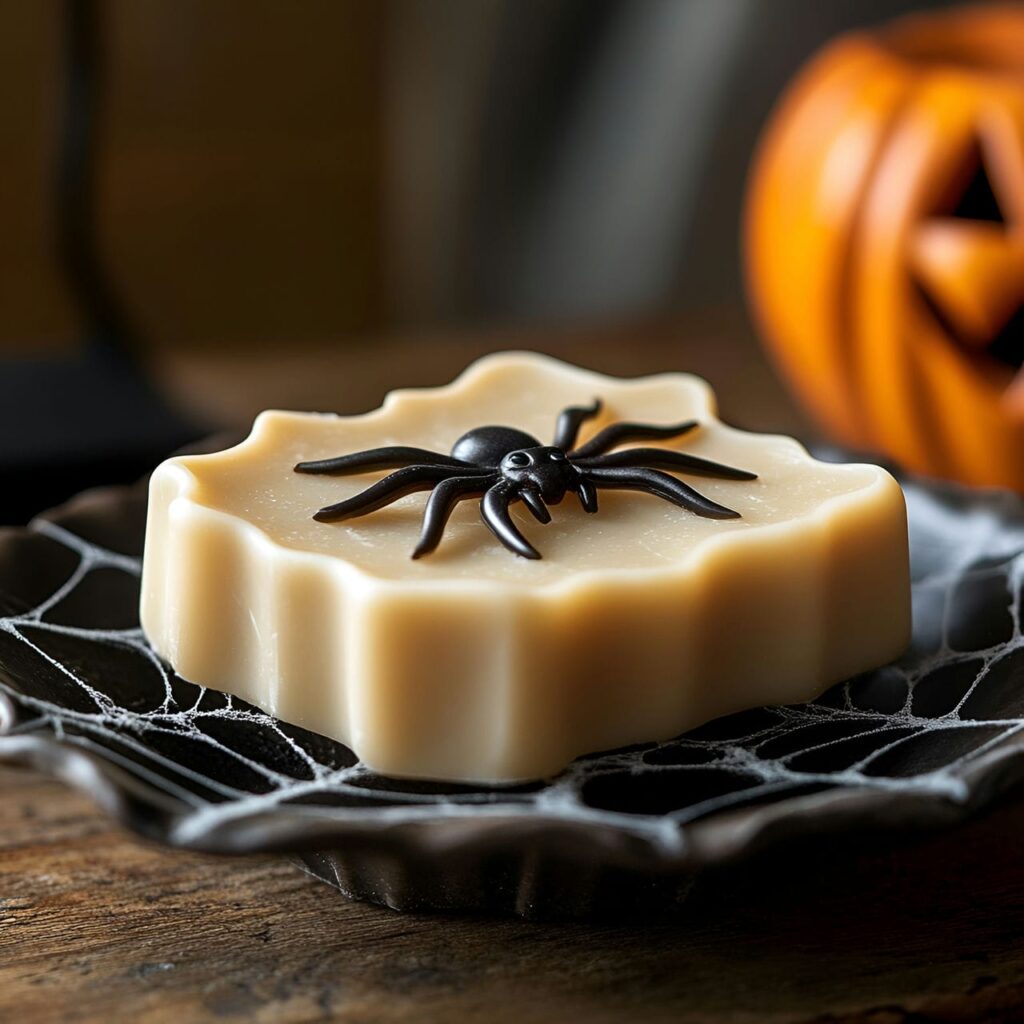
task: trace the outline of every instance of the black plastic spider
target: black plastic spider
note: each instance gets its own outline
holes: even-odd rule
[[[581,424],[599,414],[602,401],[595,399],[592,405],[568,407],[558,417],[553,444],[545,446],[526,432],[506,426],[485,426],[471,429],[455,442],[450,455],[404,446],[384,447],[323,460],[298,463],[294,469],[300,473],[341,475],[398,469],[351,498],[320,509],[313,518],[322,522],[333,522],[371,513],[413,492],[433,489],[424,511],[422,532],[411,557],[418,559],[437,548],[454,507],[462,500],[481,496],[481,517],[500,542],[513,553],[532,560],[542,557],[517,528],[508,512],[510,503],[521,499],[537,520],[546,524],[552,520],[547,506],[560,503],[569,491],[576,494],[587,513],[597,512],[597,489],[642,490],[709,519],[738,518],[740,514],[709,499],[661,469],[736,480],[756,480],[756,474],[681,452],[655,448],[636,448],[608,453],[611,448],[629,441],[676,438],[698,427],[697,420],[662,426],[626,422],[609,425],[580,447],[574,447]]]

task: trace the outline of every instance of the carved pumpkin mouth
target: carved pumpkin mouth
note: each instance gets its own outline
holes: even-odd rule
[[[958,335],[956,327],[945,315],[943,311],[933,300],[928,292],[918,283],[916,289],[917,296],[944,333],[959,347],[993,370],[1004,372],[1008,386],[1024,364],[1024,306],[1019,308],[983,348],[979,348],[969,340]]]
[[[988,354],[1000,362],[1019,370],[1024,364],[1024,306],[1022,306],[1011,318],[989,345],[987,349]]]

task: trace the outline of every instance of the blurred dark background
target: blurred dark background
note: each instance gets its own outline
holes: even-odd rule
[[[738,420],[774,383],[755,346],[743,311],[738,234],[744,176],[760,127],[787,80],[816,47],[839,31],[933,5],[896,0],[67,0],[0,0],[0,522],[16,522],[85,485],[136,476],[177,445],[214,427],[238,425],[267,404],[355,411],[374,405],[390,385],[442,382],[478,353],[515,344],[543,348],[616,373],[692,368],[710,375]],[[798,430],[802,422],[779,400],[756,424]]]

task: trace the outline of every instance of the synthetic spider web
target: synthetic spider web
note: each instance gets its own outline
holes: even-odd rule
[[[192,685],[176,677],[148,646],[137,623],[142,507],[138,492],[116,491],[82,511],[72,507],[0,536],[0,759],[30,761],[41,744],[83,754],[123,791],[130,780],[133,825],[177,845],[254,850],[266,844],[257,828],[232,841],[232,829],[256,818],[299,830],[312,820],[330,825],[339,839],[347,828],[447,819],[534,818],[628,830],[670,856],[686,849],[689,824],[771,804],[782,817],[794,797],[834,790],[901,791],[945,802],[965,803],[979,780],[977,769],[992,752],[1009,750],[1024,725],[1024,643],[1021,638],[1020,596],[1024,558],[1024,504],[1013,496],[911,482],[906,487],[911,526],[915,632],[911,650],[900,663],[840,684],[812,704],[749,711],[712,722],[677,739],[582,758],[553,780],[505,789],[391,780],[376,776],[340,744],[280,722],[237,699]]]

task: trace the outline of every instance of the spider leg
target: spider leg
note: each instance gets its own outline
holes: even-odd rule
[[[675,438],[695,429],[698,425],[697,420],[689,420],[682,423],[662,426],[627,422],[612,424],[600,431],[588,441],[569,453],[570,458],[574,460],[591,458],[604,453],[616,446],[630,441]]]
[[[402,446],[388,446],[326,459],[298,463],[294,468],[296,472],[310,474],[352,474],[419,465],[459,468],[465,472],[482,471],[481,467],[442,454],[419,448]]]
[[[551,515],[547,507],[538,493],[531,488],[526,487],[521,491],[519,497],[534,516],[540,523],[546,524],[551,522]]]
[[[499,478],[493,475],[489,477],[476,477],[466,476],[452,477],[439,483],[430,495],[425,506],[420,537],[411,557],[417,559],[434,551],[440,542],[449,519],[457,504],[463,500],[481,495]]]
[[[321,522],[332,522],[367,514],[384,507],[413,492],[430,489],[436,484],[460,474],[460,470],[450,467],[417,465],[397,470],[356,495],[338,503],[321,508],[312,518]]]
[[[757,474],[682,452],[653,448],[634,448],[581,460],[574,459],[575,464],[583,469],[598,468],[641,468],[664,469],[735,480],[757,480]]]
[[[576,492],[579,498],[582,508],[588,513],[596,513],[598,510],[598,505],[597,490],[593,483],[585,478],[581,477],[576,486]]]
[[[598,415],[602,407],[601,399],[595,398],[590,406],[570,406],[563,410],[559,415],[557,420],[553,445],[565,451],[569,450],[575,445],[580,427],[585,421]]]
[[[514,487],[505,481],[501,481],[486,491],[481,502],[481,516],[483,521],[502,544],[512,552],[525,558],[538,559],[542,556],[522,535],[510,517],[508,510],[510,502],[516,497]]]
[[[665,473],[656,470],[641,468],[596,468],[585,471],[586,479],[599,488],[638,490],[657,496],[706,518],[719,519],[739,518],[741,514],[707,498],[688,485]]]

